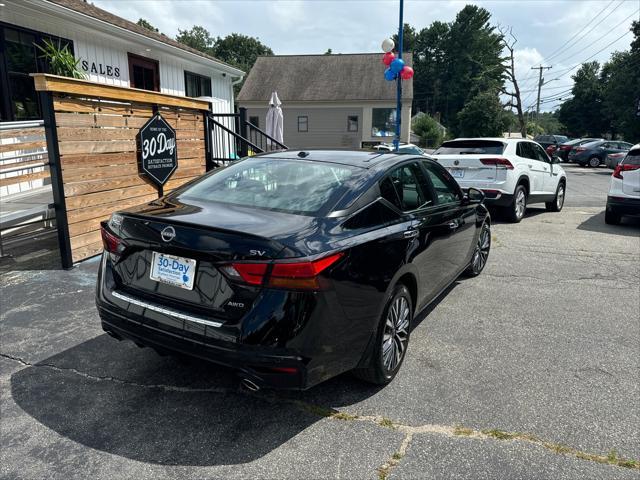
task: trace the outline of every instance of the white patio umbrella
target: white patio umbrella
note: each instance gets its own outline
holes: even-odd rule
[[[271,137],[281,143],[283,143],[283,115],[281,107],[281,102],[276,92],[272,92],[269,104],[269,108],[266,115],[266,133]],[[279,147],[268,140],[268,147],[271,149],[276,149]]]

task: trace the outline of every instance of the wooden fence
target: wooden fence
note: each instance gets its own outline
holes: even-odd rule
[[[78,261],[101,252],[100,222],[116,210],[151,201],[159,196],[158,189],[144,176],[139,174],[136,137],[140,128],[158,111],[176,131],[176,147],[178,158],[178,167],[164,187],[165,193],[206,172],[206,112],[210,105],[204,101],[140,90],[103,85],[85,81],[35,73],[34,78],[42,106],[49,151],[54,199],[63,266],[67,268]]]

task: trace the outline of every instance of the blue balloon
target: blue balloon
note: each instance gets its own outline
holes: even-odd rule
[[[403,60],[398,58],[395,58],[391,63],[389,68],[396,75],[400,73],[404,66],[405,65]]]
[[[384,76],[387,81],[392,81],[396,79],[397,75],[397,74],[391,71],[391,68],[386,68],[384,72]]]

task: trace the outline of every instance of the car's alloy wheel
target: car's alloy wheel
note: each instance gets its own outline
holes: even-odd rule
[[[546,208],[548,211],[557,212],[561,211],[563,207],[565,198],[565,187],[564,183],[560,183],[557,188],[556,195],[553,201],[545,203]]]
[[[507,209],[507,214],[508,220],[514,223],[517,223],[521,221],[526,211],[527,199],[526,190],[523,185],[518,185],[515,190],[513,200],[511,204]]]
[[[593,167],[594,168],[599,166],[600,164],[600,160],[598,157],[594,156],[589,159],[588,162],[589,167]]]
[[[408,340],[408,333],[410,314],[410,304],[404,296],[399,296],[394,301],[388,311],[382,341],[382,361],[385,368],[389,371],[394,371],[402,360],[406,351]]]
[[[410,336],[410,327],[413,316],[413,305],[411,296],[406,286],[400,284],[395,287],[383,311],[373,345],[371,350],[365,358],[363,366],[353,371],[356,376],[368,382],[381,385],[389,383],[396,375],[405,357]]]
[[[469,276],[476,276],[480,274],[486,265],[491,246],[491,232],[489,224],[484,223],[481,229],[471,262],[465,273]]]

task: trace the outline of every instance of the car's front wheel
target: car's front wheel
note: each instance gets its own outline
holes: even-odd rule
[[[550,202],[545,202],[546,209],[547,211],[558,212],[562,210],[564,202],[565,196],[565,184],[561,182],[558,186],[554,200]]]
[[[587,165],[590,167],[594,168],[599,167],[601,162],[600,158],[596,156],[591,156],[593,157],[589,158]]]
[[[490,225],[486,222],[482,225],[474,251],[471,262],[465,272],[466,275],[471,277],[478,276],[483,270],[486,264],[490,252],[491,242],[491,234]]]
[[[368,365],[363,368],[358,368],[353,372],[358,378],[374,384],[383,385],[391,382],[399,370],[403,362],[406,353],[410,335],[410,327],[413,315],[413,306],[410,293],[406,286],[401,284],[396,286],[384,309],[380,319],[373,349]]]

